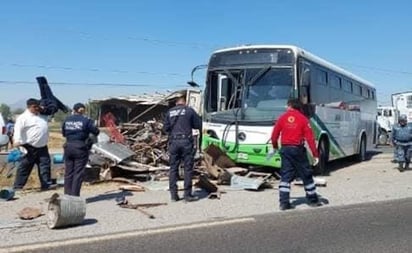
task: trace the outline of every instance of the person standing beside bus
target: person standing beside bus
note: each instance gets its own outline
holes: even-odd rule
[[[394,152],[395,160],[398,164],[398,169],[401,173],[405,170],[409,169],[409,165],[411,157],[412,147],[412,129],[407,123],[407,115],[400,115],[398,120],[398,124],[393,127],[392,132],[392,142],[395,147]]]
[[[81,103],[76,103],[73,108],[73,114],[66,118],[62,125],[62,135],[66,138],[66,142],[64,145],[64,160],[65,166],[64,189],[64,194],[75,196],[80,196],[80,191],[84,176],[84,171],[88,161],[89,155],[89,149],[92,147],[86,143],[90,134],[99,135],[99,129],[94,124],[92,120],[84,116],[85,110],[85,105]]]
[[[194,128],[202,132],[202,122],[201,118],[194,109],[186,105],[186,99],[183,97],[179,97],[176,102],[176,106],[170,109],[167,113],[164,126],[164,130],[169,136],[170,169],[169,170],[169,188],[172,202],[180,200],[178,193],[177,183],[178,177],[178,170],[181,160],[184,164],[184,200],[187,202],[196,201],[198,198],[192,195],[192,176],[194,164],[194,156],[196,148],[194,142],[194,138],[192,132]]]
[[[290,184],[294,179],[296,174],[300,177],[304,183],[304,187],[309,205],[314,207],[321,205],[316,190],[316,186],[312,174],[311,167],[309,163],[304,142],[307,142],[314,158],[314,166],[319,162],[318,154],[312,130],[309,121],[301,111],[301,102],[297,99],[289,99],[287,103],[287,111],[279,117],[274,126],[271,137],[272,145],[274,150],[278,150],[278,143],[279,135],[281,146],[280,150],[281,162],[281,168],[280,172],[281,178],[279,186],[279,194],[280,210],[292,209],[293,207],[290,202]]]

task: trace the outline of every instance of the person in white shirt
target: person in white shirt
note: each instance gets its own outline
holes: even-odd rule
[[[19,190],[24,187],[30,175],[34,165],[36,164],[38,168],[38,174],[41,186],[41,190],[47,190],[51,188],[51,163],[47,145],[49,136],[47,116],[40,115],[40,101],[31,97],[26,103],[28,108],[17,118],[14,130],[14,147],[22,147],[27,150],[27,154],[23,156],[17,170],[14,186],[14,190]]]

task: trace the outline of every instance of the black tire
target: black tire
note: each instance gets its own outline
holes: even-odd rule
[[[322,138],[319,143],[318,148],[319,157],[319,161],[318,165],[314,167],[314,174],[318,175],[322,175],[327,173],[327,165],[329,158],[329,151],[327,143],[325,138]]]
[[[356,156],[358,162],[361,162],[366,160],[366,137],[363,135],[361,138],[360,145],[359,143],[359,148],[358,152],[357,157]]]

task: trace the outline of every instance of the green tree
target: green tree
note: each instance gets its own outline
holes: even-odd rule
[[[1,104],[0,105],[0,112],[2,115],[4,119],[8,119],[11,118],[12,114],[9,106],[3,103]]]
[[[69,112],[70,113],[65,113],[60,110],[58,112],[54,114],[53,118],[55,122],[63,122],[66,117],[71,113]]]
[[[23,113],[25,109],[21,108],[16,108],[18,109],[14,109],[12,112],[13,115],[18,115]]]

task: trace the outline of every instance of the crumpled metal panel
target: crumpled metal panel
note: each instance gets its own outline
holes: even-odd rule
[[[268,173],[252,172],[250,172],[245,176],[232,175],[230,183],[232,188],[236,188],[254,190],[258,190],[267,180],[271,175]]]
[[[118,163],[136,154],[135,153],[135,152],[131,150],[131,149],[124,145],[119,143],[107,143],[103,142],[101,143],[97,143],[92,145],[92,150],[100,154],[105,157]]]
[[[245,189],[258,190],[260,187],[264,182],[264,180],[260,178],[250,178],[241,176],[233,175],[231,178],[231,187],[234,188]]]

